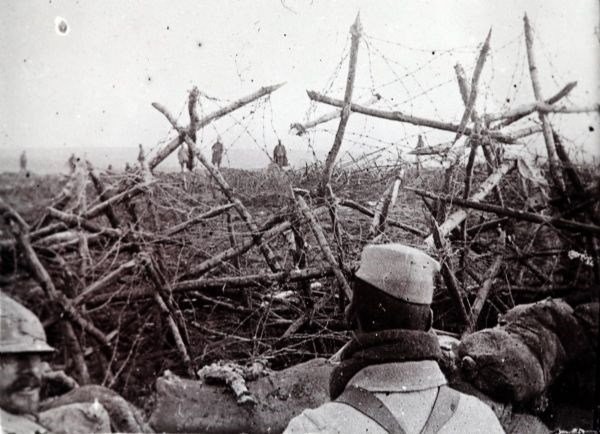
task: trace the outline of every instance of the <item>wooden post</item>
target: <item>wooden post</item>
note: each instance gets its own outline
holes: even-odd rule
[[[330,181],[333,171],[333,167],[342,143],[343,137],[350,113],[350,106],[352,98],[356,68],[358,50],[362,29],[360,21],[360,15],[357,15],[355,22],[350,28],[351,38],[351,43],[349,65],[346,87],[344,98],[344,102],[341,113],[340,120],[333,145],[327,157],[321,183],[321,191],[325,193],[325,187]]]
[[[468,101],[468,97],[471,91],[466,79],[466,76],[464,70],[460,64],[455,64],[455,71],[460,91],[464,104],[466,105]],[[491,174],[498,164],[493,155],[494,148],[487,136],[481,143],[482,150],[487,163],[488,174]],[[474,107],[471,113],[471,119],[477,125],[483,126],[487,129],[487,123],[482,124],[479,115]],[[503,197],[500,189],[497,185],[494,189],[494,193],[496,198],[501,205],[503,205]],[[485,133],[490,134],[487,130]],[[467,195],[464,197],[468,197],[468,193]]]
[[[542,111],[538,111],[538,115],[542,124],[542,130],[547,151],[550,173],[551,177],[559,191],[564,192],[565,186],[558,168],[556,150],[555,144],[553,139],[551,126],[546,114]],[[526,14],[525,13],[524,18],[525,39],[530,75],[535,98],[538,103],[544,102],[538,76],[537,66],[533,49],[533,36],[532,29]]]
[[[415,148],[416,154],[416,165],[417,177],[421,177],[421,171],[422,167],[420,154],[418,152],[424,148],[424,142],[421,135],[419,135],[417,144]]]
[[[475,107],[478,91],[478,83],[490,46],[491,28],[479,53],[474,72],[472,77],[469,96],[468,100],[465,105],[465,109],[459,125],[459,129],[454,140],[454,144],[462,135],[462,131],[465,127]]]

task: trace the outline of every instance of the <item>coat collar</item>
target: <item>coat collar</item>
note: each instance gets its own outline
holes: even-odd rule
[[[432,360],[425,360],[423,361],[416,361],[400,362],[372,365],[365,367],[352,377],[348,384],[363,388],[372,392],[410,392],[436,388],[448,383],[437,362]]]

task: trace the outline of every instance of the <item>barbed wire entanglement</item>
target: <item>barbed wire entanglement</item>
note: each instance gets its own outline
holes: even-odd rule
[[[165,116],[166,137],[148,147],[148,155],[127,171],[103,172],[82,160],[67,181],[56,180],[35,191],[53,200],[37,200],[34,208],[22,206],[20,197],[33,194],[26,183],[4,193],[0,245],[3,289],[20,297],[40,315],[58,352],[54,359],[83,384],[91,382],[105,384],[138,403],[151,394],[153,380],[167,370],[195,379],[199,367],[223,359],[244,363],[263,359],[276,369],[318,356],[331,356],[348,337],[343,311],[351,295],[351,277],[362,249],[367,243],[401,242],[425,249],[444,265],[434,302],[437,331],[456,336],[494,324],[497,316],[516,304],[553,296],[596,298],[600,279],[598,252],[598,167],[574,164],[574,156],[594,135],[598,122],[598,105],[582,106],[567,98],[574,85],[553,72],[552,62],[535,63],[530,28],[498,48],[487,37],[480,45],[443,50],[410,47],[368,35],[357,20],[339,60],[331,59],[333,72],[319,92],[310,91],[306,117],[290,129],[302,141],[309,157],[296,167],[278,166],[272,156],[273,142],[289,133],[277,129],[271,96],[281,85],[268,86],[235,100],[224,100],[193,88],[175,115],[157,102],[152,105]],[[272,163],[264,170],[244,170],[227,167],[228,157],[248,149]],[[195,168],[177,173],[160,173],[160,163],[183,147],[193,155]],[[530,69],[553,74],[556,88],[541,96],[541,85]],[[573,134],[565,119],[582,118],[588,127]],[[225,164],[210,156],[220,140]],[[414,63],[403,61],[409,51]]]

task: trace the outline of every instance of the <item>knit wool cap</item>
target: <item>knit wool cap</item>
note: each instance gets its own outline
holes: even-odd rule
[[[440,269],[440,264],[421,250],[401,244],[367,245],[362,252],[359,270],[355,273],[357,277],[370,284],[389,295],[401,300],[412,303],[429,305],[432,301],[434,288],[434,276]]]

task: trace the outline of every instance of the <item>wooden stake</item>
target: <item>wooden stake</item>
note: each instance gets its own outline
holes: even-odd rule
[[[564,192],[565,188],[563,181],[558,168],[556,150],[552,134],[551,126],[545,112],[538,111],[538,115],[542,124],[542,129],[548,157],[549,167],[551,177],[559,191]],[[535,98],[538,103],[543,103],[544,101],[542,94],[541,87],[539,83],[538,72],[533,49],[533,35],[531,26],[528,19],[527,15],[524,15],[525,40],[531,81]]]
[[[362,29],[360,21],[360,15],[358,14],[354,23],[350,28],[351,38],[351,43],[349,65],[348,73],[344,98],[340,119],[334,142],[326,160],[321,183],[321,191],[325,193],[325,186],[330,182],[333,171],[333,167],[341,146],[346,126],[351,112],[350,107],[353,91],[359,45]]]
[[[462,136],[462,132],[471,116],[476,102],[478,91],[478,83],[490,46],[491,32],[493,31],[490,29],[478,56],[471,82],[469,97],[465,105],[465,109],[462,116],[457,133],[454,139],[454,144]]]

